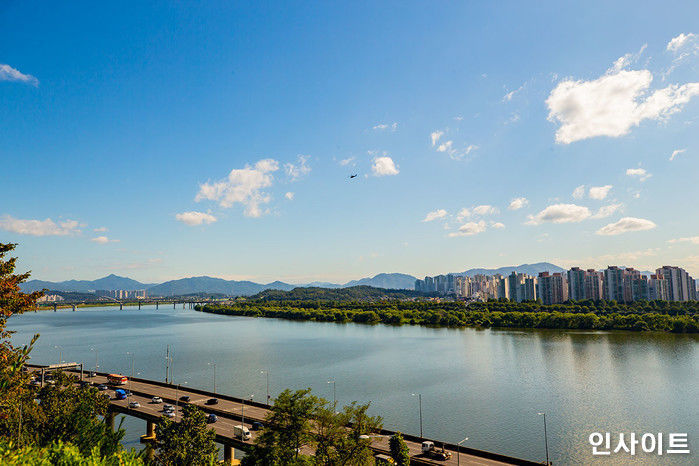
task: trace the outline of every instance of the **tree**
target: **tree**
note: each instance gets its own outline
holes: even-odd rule
[[[251,465],[264,465],[268,464],[287,465],[303,464],[307,461],[300,453],[302,447],[313,444],[312,420],[322,402],[320,399],[310,394],[310,389],[300,390],[293,392],[287,389],[278,395],[266,419],[266,427],[262,434],[256,439],[255,448],[245,463]]]
[[[135,452],[125,452],[121,451],[107,456],[101,456],[96,448],[87,454],[82,454],[76,446],[60,442],[56,442],[47,447],[30,446],[19,448],[10,443],[0,442],[0,464],[7,466],[23,466],[27,465],[36,466],[68,465],[75,466],[143,466],[143,462]]]
[[[390,438],[389,443],[391,456],[394,460],[398,466],[410,466],[410,458],[409,449],[403,438],[402,434],[399,432],[397,432]]]
[[[190,404],[184,404],[182,411],[182,420],[178,423],[163,417],[156,426],[156,448],[157,454],[155,460],[157,464],[172,466],[198,466],[211,465],[217,457],[218,450],[215,444],[215,431],[207,427],[205,414],[197,406]]]
[[[315,416],[316,425],[314,433],[316,447],[315,464],[331,466],[339,465],[356,466],[371,464],[373,453],[370,447],[372,440],[370,435],[381,429],[382,421],[380,417],[373,417],[366,414],[370,404],[359,405],[355,402],[343,408],[343,411],[338,413],[334,412],[334,406],[330,406],[325,401],[318,409]]]

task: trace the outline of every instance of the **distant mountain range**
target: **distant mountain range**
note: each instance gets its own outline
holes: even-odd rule
[[[130,291],[146,289],[149,296],[172,296],[194,294],[220,294],[230,296],[245,296],[254,295],[265,290],[276,290],[289,291],[299,287],[314,287],[335,289],[366,285],[371,287],[397,290],[404,289],[412,290],[416,279],[413,275],[399,273],[382,273],[373,277],[350,281],[344,284],[337,284],[325,282],[317,282],[301,285],[295,285],[277,281],[266,284],[244,281],[228,280],[205,276],[184,278],[165,282],[160,284],[147,284],[125,277],[121,277],[113,274],[96,280],[73,280],[58,282],[31,280],[21,286],[23,291],[30,292],[45,289],[62,292],[87,292],[97,290],[113,290],[118,289]],[[494,269],[471,269],[456,275],[474,276],[478,274],[489,275],[499,274],[508,275],[513,271],[534,275],[542,271],[561,272],[566,270],[553,264],[545,263],[525,264]]]

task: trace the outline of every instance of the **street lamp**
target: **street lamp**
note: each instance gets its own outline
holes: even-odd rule
[[[419,404],[419,409],[420,429],[420,437],[423,438],[423,422],[422,411],[421,394],[418,394],[412,393],[412,396],[418,396]]]
[[[332,380],[327,381],[328,385],[332,383],[333,387],[333,411],[336,412],[336,382],[334,379]]]
[[[245,403],[244,405],[245,399],[242,399],[241,414],[242,421],[241,422],[241,426],[242,428],[246,427],[244,426],[245,422],[244,409]],[[250,401],[254,400],[253,399],[254,395],[252,394],[249,395]],[[244,441],[244,437],[243,435],[243,439]]]
[[[215,362],[211,362],[207,364],[213,367],[213,392],[216,393],[216,364]]]
[[[98,370],[98,349],[95,347],[91,347],[90,349],[95,352],[95,372],[99,371]]]
[[[63,362],[62,353],[62,347],[58,345],[54,345],[54,349],[58,349],[59,351],[59,364]]]
[[[270,371],[268,370],[262,370],[261,369],[260,374],[265,374],[266,376],[266,401],[269,406],[270,403],[269,382],[269,377]]]
[[[461,441],[457,443],[458,448],[457,453],[457,466],[461,465],[460,464],[460,460],[461,444],[469,439],[468,436]]]
[[[536,413],[539,415],[543,416],[544,428],[545,439],[546,459],[546,465],[550,465],[549,459],[548,444],[547,435],[546,414],[542,412],[543,413]]]

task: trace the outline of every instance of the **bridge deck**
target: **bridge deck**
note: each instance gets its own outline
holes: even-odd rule
[[[189,403],[199,406],[204,412],[217,414],[217,422],[208,425],[216,431],[216,441],[222,444],[245,450],[253,443],[258,433],[251,430],[252,438],[247,443],[233,437],[233,426],[241,424],[243,405],[240,399],[226,395],[213,393],[187,387],[178,389],[174,385],[134,378],[130,383],[130,389],[134,395],[125,400],[117,400],[112,397],[111,403],[115,411],[150,421],[156,421],[162,417],[162,404],[153,404],[150,399],[154,396],[160,396],[165,403],[176,404],[178,398],[186,395],[190,397]],[[411,455],[411,463],[419,465],[500,465],[507,464],[530,465],[543,464],[530,461],[464,447],[461,448],[460,458],[457,458],[457,446],[445,443],[445,450],[452,452],[452,458],[446,461],[441,461],[428,458],[421,454],[421,439],[404,433],[405,440]],[[258,421],[263,423],[269,411],[268,407],[260,403],[245,401],[244,412],[246,426],[250,429],[253,422]],[[380,435],[372,438],[372,448],[378,453],[389,453],[388,441],[393,432],[385,430]],[[106,374],[98,374],[97,376],[86,380],[96,383],[106,383]],[[206,405],[206,400],[215,396],[218,400],[218,405]],[[129,401],[138,401],[142,407],[134,409],[128,407]],[[180,420],[180,410],[177,409],[175,420]],[[442,446],[442,442],[425,439],[434,441],[436,445]],[[111,387],[106,393],[114,394]],[[128,390],[129,385],[120,387]]]

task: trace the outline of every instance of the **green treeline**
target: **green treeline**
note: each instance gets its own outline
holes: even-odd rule
[[[447,327],[518,328],[658,331],[678,333],[697,333],[699,326],[698,316],[699,302],[680,302],[648,301],[622,304],[611,301],[591,301],[571,302],[555,305],[544,305],[538,302],[519,303],[504,301],[477,303],[422,301],[381,300],[372,302],[361,301],[275,301],[247,300],[225,305],[213,305],[197,306],[198,310],[217,314],[331,322],[400,325],[405,324]]]

